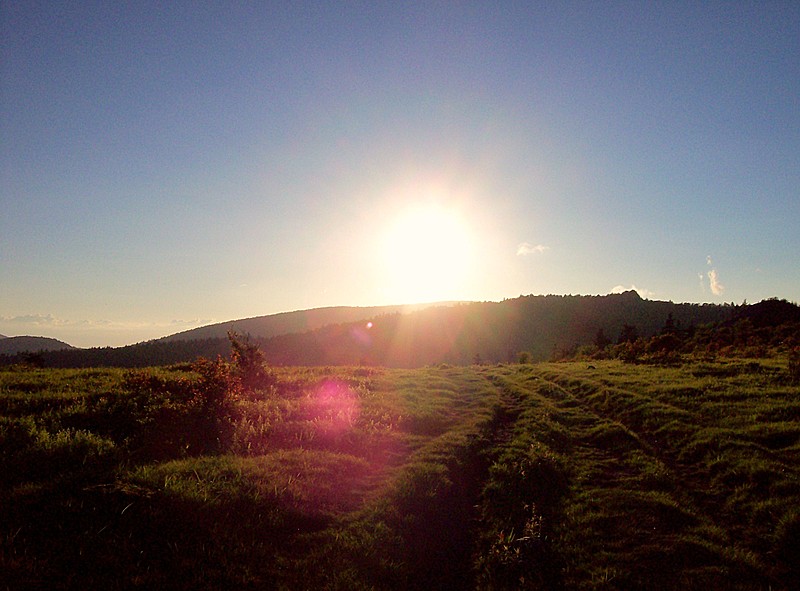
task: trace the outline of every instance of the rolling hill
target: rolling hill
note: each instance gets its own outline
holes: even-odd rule
[[[193,341],[197,340],[226,338],[229,330],[259,338],[268,338],[279,335],[304,332],[321,328],[328,325],[355,322],[377,316],[389,314],[415,312],[432,306],[436,307],[454,305],[455,301],[423,304],[365,307],[337,306],[294,311],[217,323],[181,332],[154,340],[158,342]]]
[[[341,365],[360,364],[396,367],[417,367],[436,363],[467,364],[477,362],[502,362],[514,360],[519,351],[528,351],[534,360],[547,360],[555,352],[593,343],[600,331],[615,342],[625,326],[632,327],[639,336],[648,337],[658,334],[669,320],[679,329],[721,322],[732,318],[738,307],[731,306],[686,304],[644,300],[633,290],[625,293],[602,296],[525,296],[501,302],[477,302],[445,307],[435,307],[404,315],[396,314],[372,318],[370,327],[363,322],[328,326],[307,333],[280,335],[260,342],[268,361],[281,365]]]
[[[602,296],[524,296],[499,302],[482,302],[436,305],[401,313],[402,307],[358,308],[336,308],[296,312],[224,323],[153,341],[117,348],[69,349],[43,353],[45,365],[55,367],[87,367],[98,366],[141,367],[194,361],[197,357],[213,358],[230,354],[230,345],[225,335],[230,328],[247,334],[260,345],[268,362],[274,365],[379,365],[391,367],[415,367],[443,363],[459,365],[481,362],[504,362],[514,360],[520,351],[527,351],[534,361],[546,360],[561,352],[592,344],[600,335],[615,343],[625,330],[645,338],[660,334],[669,324],[679,331],[689,331],[708,325],[719,326],[746,318],[754,326],[792,320],[800,313],[798,306],[782,300],[768,300],[752,305],[691,304],[644,300],[634,291]],[[0,363],[15,363],[14,355],[5,355]],[[299,326],[299,331],[274,334],[281,330],[292,330]]]
[[[14,355],[25,352],[53,351],[74,349],[75,348],[64,342],[53,338],[29,336],[19,336],[15,337],[4,337],[0,338],[0,355]]]

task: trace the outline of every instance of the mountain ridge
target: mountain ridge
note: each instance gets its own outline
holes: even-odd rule
[[[54,338],[37,336],[29,336],[4,337],[0,338],[0,355],[14,355],[22,353],[35,353],[45,351],[71,350],[76,348],[67,343]]]
[[[443,363],[505,362],[514,360],[520,352],[528,352],[532,361],[550,359],[560,353],[602,340],[617,342],[627,333],[649,339],[669,328],[684,332],[708,325],[720,327],[746,319],[754,326],[796,321],[800,316],[800,306],[775,298],[750,305],[677,303],[642,299],[635,291],[601,296],[557,295],[531,295],[495,302],[467,302],[428,306],[412,312],[389,311],[384,307],[346,308],[362,318],[298,332],[266,336],[250,332],[249,337],[260,346],[268,363],[274,365],[379,365],[399,367],[415,367]],[[124,347],[63,350],[43,353],[45,365],[56,367],[88,367],[99,366],[140,367],[190,362],[199,357],[213,358],[230,355],[230,341],[224,336],[189,340],[164,338]],[[240,320],[217,324],[218,333],[226,334],[229,326],[241,329]],[[0,361],[6,364],[20,361],[6,354]],[[368,315],[380,309],[384,314]]]
[[[556,352],[593,343],[600,331],[615,342],[626,325],[634,327],[639,336],[650,337],[660,332],[669,320],[682,328],[725,321],[733,317],[735,306],[711,304],[681,304],[643,299],[634,291],[602,296],[574,296],[570,295],[524,296],[499,302],[473,302],[447,308],[432,308],[403,316],[389,316],[373,320],[369,328],[358,324],[331,326],[309,333],[281,335],[258,341],[267,360],[276,365],[383,365],[397,367],[415,367],[435,363],[467,364],[477,362],[501,362],[513,360],[520,351],[529,351],[533,360],[546,360]]]
[[[264,338],[322,328],[327,325],[354,322],[375,316],[386,314],[412,312],[431,307],[454,305],[461,302],[444,301],[418,304],[407,304],[380,306],[334,306],[291,311],[215,323],[154,339],[155,342],[166,342],[200,340],[211,338],[226,338],[228,331],[233,331],[257,337]]]

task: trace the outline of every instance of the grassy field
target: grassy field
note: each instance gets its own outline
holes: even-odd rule
[[[800,589],[800,390],[782,359],[687,363],[675,368],[607,362],[429,368],[414,370],[355,368],[274,369],[267,386],[240,392],[221,403],[196,367],[157,368],[143,371],[3,369],[0,373],[0,589],[38,589],[774,589]]]

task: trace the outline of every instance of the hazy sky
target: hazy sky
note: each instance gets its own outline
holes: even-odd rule
[[[329,305],[371,305],[445,299],[496,300],[527,294],[599,294],[634,288],[647,298],[685,302],[755,302],[768,297],[800,299],[800,2],[517,2],[495,3],[285,2],[1,2],[1,6],[0,185],[0,334],[53,336],[78,346],[123,345],[218,321]]]

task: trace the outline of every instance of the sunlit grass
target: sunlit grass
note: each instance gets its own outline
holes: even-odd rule
[[[197,400],[192,393],[199,376],[186,368],[159,368],[133,374],[118,370],[0,370],[0,564],[12,589],[44,584],[72,588],[263,588],[385,589],[476,588],[789,589],[796,580],[800,535],[800,407],[797,386],[787,381],[785,359],[691,363],[669,367],[606,362],[429,368],[406,370],[359,368],[275,368],[270,384],[236,396],[221,412],[210,442],[198,438]]]

